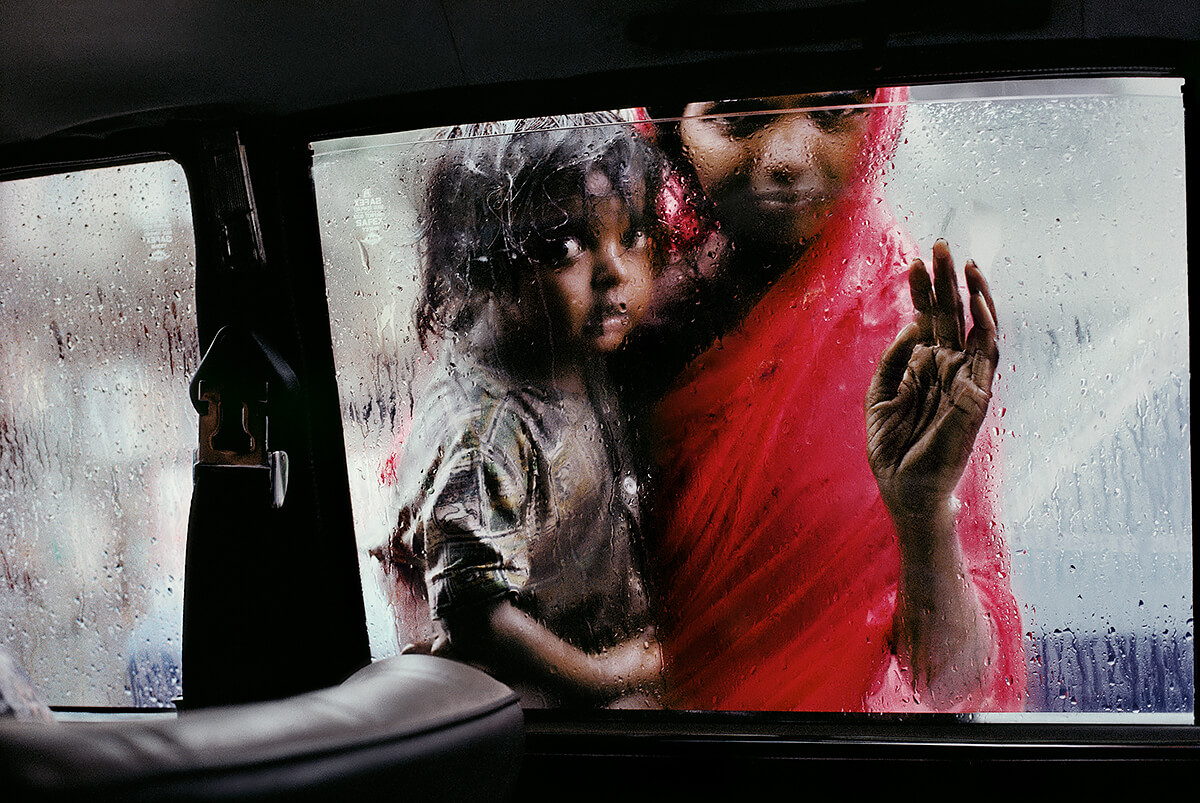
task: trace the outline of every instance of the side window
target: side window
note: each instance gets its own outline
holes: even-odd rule
[[[195,253],[189,199],[183,171],[177,163],[160,161],[0,182],[0,260],[5,278],[0,287],[0,644],[24,667],[49,704],[61,706],[168,707],[181,690],[182,581],[195,423],[186,388],[199,356],[195,306]]]
[[[1002,521],[1012,560],[1014,592],[1022,605],[1030,679],[1028,709],[1051,712],[1186,712],[1194,709],[1193,553],[1189,331],[1183,109],[1177,80],[1033,83],[1046,97],[1034,99],[1020,84],[1001,87],[1000,97],[947,101],[934,89],[915,91],[910,113],[889,194],[920,241],[946,236],[979,262],[998,291],[1001,360],[997,380],[998,416],[992,424],[1003,455],[996,469]]]
[[[561,613],[558,581],[591,582],[587,533],[533,514],[542,532],[522,533],[508,480],[529,489],[572,459],[514,468],[542,436],[498,438],[490,400],[518,398],[531,428],[553,433],[556,413],[531,400],[569,374],[580,350],[603,354],[634,449],[633,469],[612,453],[597,461],[616,477],[611,498],[637,497],[649,608],[666,658],[664,706],[755,710],[960,711],[1190,716],[1194,708],[1189,346],[1183,116],[1179,80],[1113,79],[898,88],[689,103],[606,116],[511,122],[314,143],[314,172],[357,535],[375,655],[392,654],[409,642],[446,643],[429,607],[456,611],[442,575],[459,556],[444,546],[465,532],[488,547],[489,575],[474,578],[577,646],[589,643]],[[937,240],[945,240],[960,272],[969,256],[990,283],[999,355],[987,410],[952,491],[930,490],[943,476],[907,486],[949,505],[966,577],[993,651],[986,657],[945,649],[984,680],[943,706],[914,674],[916,627],[902,609],[905,594],[921,594],[910,552],[896,554],[918,504],[889,485],[888,419],[863,419],[880,355],[914,315],[907,273],[914,255],[933,268]],[[655,298],[640,322],[625,314],[637,298],[572,289],[570,276],[601,259],[606,208],[623,227],[621,254],[650,247]],[[653,141],[662,158],[622,155],[612,181],[574,178],[562,154],[587,153],[599,172],[628,139]],[[445,461],[465,440],[484,457],[459,472]],[[568,391],[552,405],[587,433],[593,419],[571,407]],[[609,587],[609,593],[636,607],[638,595]],[[472,486],[466,505],[442,494]],[[933,355],[955,338],[938,328]],[[592,291],[618,283],[592,273]],[[594,597],[587,625],[603,626]],[[479,438],[467,418],[489,426]],[[585,309],[574,331],[570,309]]]

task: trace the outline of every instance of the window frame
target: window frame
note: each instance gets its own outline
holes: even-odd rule
[[[243,134],[271,269],[270,275],[243,280],[213,275],[220,238],[211,219],[196,220],[198,308],[202,344],[208,344],[222,321],[256,314],[278,293],[286,303],[267,312],[267,329],[312,387],[295,446],[312,468],[297,494],[313,493],[311,503],[288,519],[313,529],[312,543],[342,543],[341,552],[353,549],[354,534],[340,425],[308,142],[318,139],[577,110],[655,103],[682,97],[709,97],[819,90],[839,85],[918,84],[1025,77],[1158,75],[1183,78],[1188,163],[1195,164],[1200,145],[1196,113],[1199,56],[1190,40],[1133,39],[1118,41],[983,42],[979,44],[882,48],[869,58],[858,51],[808,54],[721,54],[694,65],[652,66],[567,78],[408,93],[275,117],[217,114],[210,124]],[[991,763],[1084,769],[1097,760],[1123,759],[1191,770],[1200,759],[1200,730],[1194,717],[1190,726],[976,724],[948,714],[919,719],[885,716],[656,713],[649,718],[630,712],[615,718],[604,712],[530,712],[527,718],[527,762],[521,781],[546,790],[613,767],[655,765],[698,770],[718,760],[758,775],[769,765],[785,775],[860,759],[893,768],[928,763]],[[184,165],[196,215],[216,191],[205,182],[195,131],[170,122],[81,143],[70,136],[0,148],[0,178],[59,172],[64,164],[75,170],[98,159],[136,159],[145,152],[159,153]],[[365,629],[342,578],[337,609],[323,616],[307,649],[318,653],[336,643],[333,631]],[[1197,248],[1196,202],[1188,208],[1189,265]],[[325,681],[332,672],[299,670],[298,688]],[[1197,169],[1188,175],[1189,196],[1197,199]],[[242,298],[240,312],[228,309],[229,295]],[[208,288],[200,295],[201,274]]]
[[[557,777],[563,784],[587,774],[604,776],[606,766],[616,767],[633,756],[647,767],[680,763],[695,767],[716,756],[737,765],[759,768],[768,761],[824,767],[845,760],[867,760],[894,767],[910,766],[912,762],[974,762],[1079,767],[1089,761],[1132,760],[1172,766],[1200,759],[1200,733],[1194,711],[1191,724],[1133,722],[1120,724],[1087,715],[1048,716],[1040,722],[995,721],[979,715],[793,714],[778,712],[632,712],[532,710],[526,712],[528,760],[532,763],[526,777]],[[574,92],[568,104],[532,103],[527,98],[544,94],[527,87],[509,107],[494,98],[479,104],[464,103],[459,115],[437,103],[425,113],[383,118],[350,127],[328,128],[320,139],[373,134],[451,124],[576,111],[605,105],[583,105],[601,97],[611,108],[645,104],[634,80],[624,94],[601,93],[582,102]],[[1196,72],[1175,68],[1063,70],[1048,68],[1025,71],[1007,70],[921,75],[892,74],[878,83],[917,84],[1079,77],[1182,77],[1188,158],[1198,151],[1195,118]],[[765,95],[788,87],[787,92],[830,89],[830,82],[760,83],[724,77],[717,81],[699,81],[694,92],[673,87],[671,97],[730,97]],[[1190,243],[1196,243],[1194,203],[1187,212]],[[1195,170],[1187,186],[1195,194]],[[839,82],[831,88],[854,84]]]

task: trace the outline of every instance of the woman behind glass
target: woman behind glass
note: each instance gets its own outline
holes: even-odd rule
[[[697,220],[716,218],[716,231],[698,227],[690,270],[673,269],[658,283],[656,316],[638,352],[651,368],[643,378],[674,374],[670,360],[683,356],[688,363],[667,390],[651,388],[658,479],[652,559],[663,603],[669,704],[675,707],[757,710],[1012,710],[1022,706],[1024,671],[1018,612],[1009,586],[1007,554],[993,515],[992,481],[985,473],[993,448],[974,441],[985,417],[998,356],[995,313],[985,280],[971,261],[965,267],[970,329],[947,244],[933,247],[932,276],[880,196],[883,174],[902,129],[905,89],[864,92],[688,104],[678,125],[659,126],[660,140],[677,154],[685,180],[698,183]],[[682,192],[676,218],[689,218],[689,193]]]

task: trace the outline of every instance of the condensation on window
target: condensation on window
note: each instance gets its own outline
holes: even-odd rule
[[[988,97],[948,99],[935,88],[915,92],[889,195],[919,241],[941,236],[977,260],[991,280],[999,316],[1001,359],[995,394],[1001,415],[996,425],[1003,451],[1000,498],[1016,593],[1027,635],[1031,710],[1050,712],[1186,712],[1194,709],[1194,651],[1189,329],[1183,112],[1178,80],[1007,83],[986,87]]]
[[[195,426],[187,389],[198,355],[194,284],[195,254],[189,198],[182,168],[170,161],[86,170],[0,183],[0,259],[6,278],[0,289],[0,644],[23,666],[46,701],[56,706],[168,707],[180,693],[183,567]]]
[[[907,103],[903,131],[885,176],[886,201],[926,256],[935,238],[946,238],[957,258],[973,257],[988,277],[998,310],[1001,358],[988,436],[998,446],[991,471],[1022,624],[1030,712],[1176,713],[1193,711],[1192,528],[1183,112],[1178,80],[1141,79],[1016,83],[914,88]],[[397,524],[389,458],[419,415],[417,375],[429,359],[417,345],[412,319],[420,284],[421,228],[418,216],[426,176],[447,145],[419,131],[316,144],[314,173],[357,536],[360,544],[373,654],[383,656],[430,635],[423,599],[398,598],[365,547],[385,541]]]
[[[412,321],[420,284],[420,229],[418,211],[429,167],[438,154],[425,143],[432,129],[392,135],[381,145],[377,137],[339,141],[339,147],[324,152],[319,145],[313,175],[319,209],[333,339],[356,532],[372,653],[375,658],[394,654],[406,644],[432,637],[425,601],[402,593],[397,600],[396,588],[382,576],[368,549],[389,539],[397,512],[389,484],[394,471],[388,460],[394,444],[411,425],[415,411],[418,368],[424,361]]]

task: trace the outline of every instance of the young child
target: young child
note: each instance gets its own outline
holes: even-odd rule
[[[604,363],[644,315],[663,248],[656,203],[664,166],[657,150],[614,115],[540,119],[455,129],[448,134],[447,154],[434,170],[426,198],[424,284],[415,320],[423,348],[440,338],[441,354],[400,457],[398,483],[404,502],[388,558],[402,566],[406,549],[423,569],[430,607],[441,632],[433,651],[480,665],[519,691],[527,707],[654,705],[660,688],[661,652],[651,627],[639,540],[639,479],[621,411],[617,407]]]

